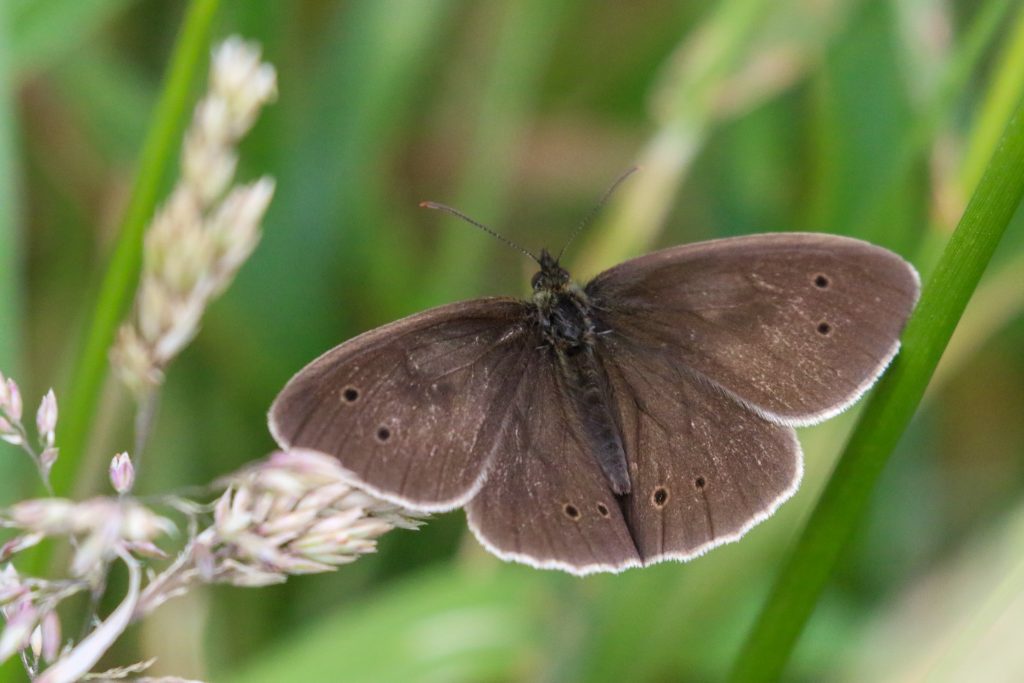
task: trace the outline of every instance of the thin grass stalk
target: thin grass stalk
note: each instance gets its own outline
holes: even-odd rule
[[[785,563],[754,626],[735,661],[731,681],[777,681],[846,544],[863,517],[879,475],[914,414],[942,354],[995,249],[1024,196],[1024,106],[1019,106],[1005,129],[1004,135],[922,294],[921,300],[903,335],[903,349],[870,398],[835,469],[804,530]]]
[[[61,466],[53,471],[53,485],[58,494],[67,494],[83,457],[108,365],[108,355],[117,327],[123,318],[134,294],[141,266],[144,229],[153,214],[169,170],[174,166],[181,133],[190,113],[191,97],[197,79],[203,75],[208,55],[212,22],[220,0],[194,0],[189,7],[175,48],[162,94],[153,116],[153,124],[147,136],[140,161],[139,172],[109,265],[104,276],[73,373],[67,396],[67,407],[59,440],[62,445]]]

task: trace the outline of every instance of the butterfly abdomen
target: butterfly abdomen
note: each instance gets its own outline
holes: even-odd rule
[[[615,495],[627,495],[631,489],[626,457],[610,394],[608,381],[593,346],[588,345],[579,353],[571,357],[559,353],[559,367],[562,377],[564,390],[569,394],[579,420],[583,439],[597,460]]]

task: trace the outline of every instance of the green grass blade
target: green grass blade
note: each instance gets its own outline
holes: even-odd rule
[[[17,169],[15,149],[15,117],[13,92],[14,88],[9,37],[10,26],[8,5],[2,5],[0,9],[0,370],[9,375],[15,375],[18,358],[18,343],[21,330],[19,305],[20,297],[21,250],[18,227],[19,207],[17,187],[19,179]]]
[[[144,229],[154,211],[168,169],[174,165],[182,131],[190,110],[193,85],[202,73],[210,46],[210,30],[220,0],[195,0],[189,8],[169,69],[165,87],[152,119],[153,123],[143,148],[138,175],[113,254],[103,279],[92,315],[86,323],[89,327],[62,408],[66,406],[60,428],[61,461],[53,470],[52,483],[57,494],[66,494],[76,476],[107,369],[107,355],[117,327],[123,317],[134,294],[141,263],[141,251]]]
[[[848,539],[863,516],[875,484],[889,456],[913,416],[939,360],[1000,239],[1024,195],[1024,107],[1019,107],[1009,122],[1001,142],[924,290],[903,337],[903,350],[873,393],[829,482],[808,523],[777,578],[767,602],[734,664],[732,681],[762,681],[778,679]]]

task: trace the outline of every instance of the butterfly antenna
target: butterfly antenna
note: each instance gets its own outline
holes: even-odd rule
[[[640,166],[633,166],[621,174],[604,193],[599,201],[587,214],[572,234],[569,239],[559,252],[556,262],[560,261],[561,257],[565,250],[574,240],[583,229],[588,225],[607,202],[610,197],[613,193],[628,177],[641,168]]]
[[[534,254],[479,222],[467,216],[461,212],[453,208],[446,205],[430,201],[424,201],[419,203],[419,207],[439,210],[448,213],[484,231],[517,250],[528,256],[539,264],[539,259]]]

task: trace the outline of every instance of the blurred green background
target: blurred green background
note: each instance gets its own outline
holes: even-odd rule
[[[366,329],[432,305],[486,294],[526,294],[532,263],[494,239],[416,203],[427,198],[453,205],[531,249],[559,248],[611,181],[633,163],[643,164],[565,257],[579,279],[653,247],[758,231],[817,230],[861,237],[903,253],[927,276],[1024,89],[1024,8],[1012,1],[934,0],[643,0],[639,2],[394,0],[263,2],[223,1],[213,35],[255,39],[278,70],[280,95],[242,148],[242,179],[270,173],[278,182],[261,245],[227,294],[208,311],[199,337],[171,369],[139,489],[153,493],[206,482],[272,450],[264,411],[288,377],[319,352]],[[741,541],[693,561],[582,579],[502,563],[483,552],[467,532],[462,512],[438,516],[417,532],[394,531],[382,539],[379,553],[330,573],[260,590],[220,587],[170,602],[127,636],[110,663],[159,656],[154,672],[230,681],[712,681],[724,678],[790,543],[813,504],[853,422],[854,412],[800,433],[806,457],[806,480],[795,498]],[[921,408],[881,481],[870,512],[809,625],[787,671],[788,681],[1024,680],[1024,378],[1024,237],[1019,220],[1008,231]],[[19,379],[29,405],[51,384],[66,397],[72,368],[120,222],[184,8],[180,1],[2,0],[0,4],[0,370]],[[89,458],[74,482],[79,496],[101,487],[109,455],[130,446],[130,403],[110,384],[93,425]],[[32,468],[13,448],[0,451],[0,505],[36,493]]]

